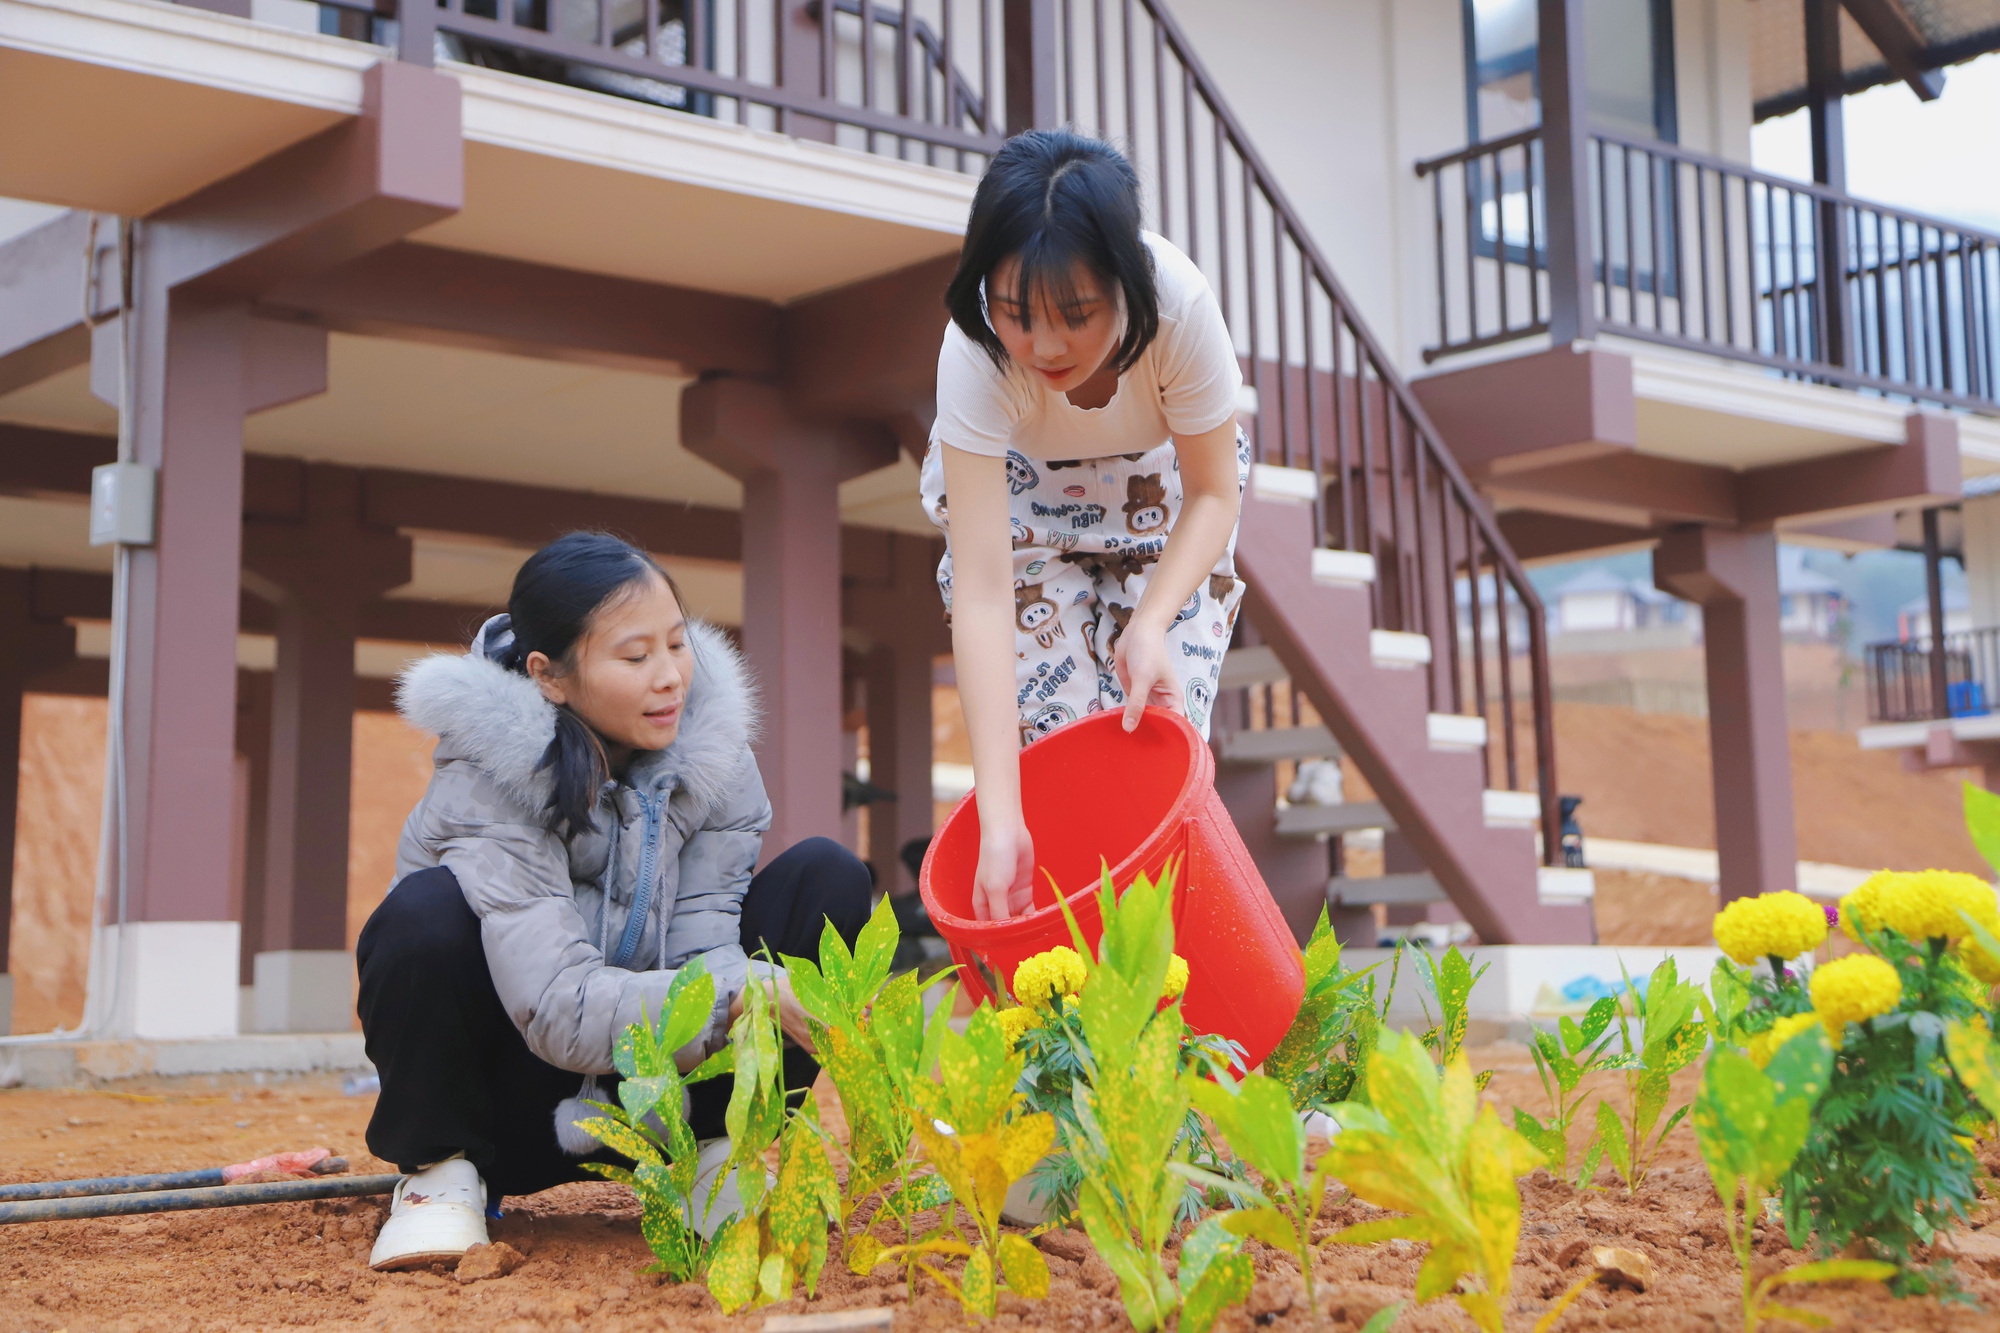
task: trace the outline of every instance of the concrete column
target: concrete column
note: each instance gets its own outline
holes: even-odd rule
[[[37,619],[32,613],[32,571],[0,569],[0,1036],[12,1030],[12,979],[9,961],[15,844],[17,828],[23,697],[33,678],[73,660],[75,632],[67,623]]]
[[[950,648],[934,577],[937,557],[934,543],[905,533],[891,537],[891,582],[883,597],[871,599],[864,629],[876,641],[868,656],[866,681],[872,784],[894,792],[898,800],[870,807],[871,855],[880,887],[897,897],[915,892],[915,881],[900,859],[900,849],[908,840],[928,837],[932,830],[932,682],[934,657]]]
[[[350,1027],[353,1004],[353,960],[346,947],[353,716],[356,692],[354,654],[361,608],[384,592],[409,581],[412,543],[401,534],[363,526],[361,474],[345,468],[313,464],[305,469],[301,513],[289,520],[256,519],[245,524],[245,571],[253,591],[276,601],[277,661],[272,683],[265,828],[262,943],[253,960],[254,1022],[259,1031],[335,1031]]]
[[[885,434],[800,420],[791,414],[775,386],[723,376],[699,382],[685,390],[680,410],[684,446],[743,482],[744,648],[761,687],[765,724],[757,758],[775,815],[763,848],[766,859],[808,836],[841,837],[841,616],[839,484],[895,462],[896,446]]]
[[[1732,531],[1708,527],[1684,527],[1671,532],[1654,550],[1655,585],[1702,606],[1721,901],[1796,888],[1797,851],[1784,688],[1775,533],[1771,531]]]

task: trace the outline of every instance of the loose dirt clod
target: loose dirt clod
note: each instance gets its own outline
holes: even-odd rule
[[[524,1255],[503,1241],[473,1245],[460,1260],[455,1274],[460,1284],[503,1277],[513,1272],[524,1260]]]
[[[1594,1246],[1590,1252],[1601,1282],[1608,1287],[1624,1287],[1637,1291],[1644,1291],[1655,1282],[1652,1260],[1633,1250],[1611,1246]]]

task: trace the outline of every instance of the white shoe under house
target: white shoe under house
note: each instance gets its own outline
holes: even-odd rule
[[[435,1262],[455,1262],[473,1245],[486,1243],[486,1187],[473,1163],[456,1156],[401,1179],[394,1193],[390,1214],[378,1234],[368,1264],[376,1272],[423,1267]]]

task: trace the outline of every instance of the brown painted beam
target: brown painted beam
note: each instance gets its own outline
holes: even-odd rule
[[[1759,524],[1805,515],[1829,522],[1895,509],[1931,506],[1958,501],[1962,484],[1957,422],[1951,417],[1915,411],[1906,417],[1906,443],[1868,449],[1748,471],[1738,481],[1740,523]]]
[[[1933,101],[1941,95],[1945,81],[1944,71],[1928,67],[1925,52],[1929,44],[1901,0],[1843,0],[1845,8],[1882,56],[1885,64],[1923,101]]]
[[[759,376],[777,373],[780,311],[768,302],[405,242],[384,247],[332,270],[282,284],[264,297],[261,306],[340,331],[648,371],[695,375],[712,369]]]
[[[1486,478],[1480,485],[1497,505],[1530,509],[1634,527],[1647,527],[1676,523],[1698,523],[1731,526],[1738,522],[1737,475],[1727,470],[1653,455],[1626,453]]]
[[[935,412],[935,375],[939,348],[947,321],[942,295],[956,264],[956,256],[946,256],[798,302],[784,311],[782,339],[785,393],[795,412],[813,419],[866,419],[887,422],[904,449],[921,459]]]
[[[156,213],[146,223],[155,240],[148,257],[163,267],[164,286],[194,290],[211,297],[257,298],[282,281],[330,269],[401,238],[462,208],[464,193],[460,93],[456,79],[395,61],[383,61],[364,71],[363,114],[279,152]]]
[[[32,497],[39,495],[88,497],[93,467],[116,460],[115,437],[79,432],[64,431],[0,422],[0,494]]]
[[[1659,529],[1633,527],[1528,510],[1511,510],[1496,515],[1501,534],[1523,563],[1645,547],[1662,535]]]
[[[1631,358],[1614,352],[1565,347],[1415,379],[1410,387],[1460,464],[1477,479],[1631,451],[1638,441]]]
[[[10,393],[88,361],[91,346],[84,303],[99,304],[100,287],[86,283],[109,245],[111,281],[115,295],[117,220],[101,219],[93,249],[90,213],[74,210],[0,244],[0,394]]]

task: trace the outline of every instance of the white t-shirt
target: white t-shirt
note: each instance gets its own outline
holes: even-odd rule
[[[1039,461],[1100,458],[1151,450],[1175,436],[1199,435],[1223,425],[1235,414],[1242,377],[1235,349],[1216,298],[1200,268],[1165,238],[1147,231],[1141,234],[1154,260],[1160,319],[1158,334],[1136,363],[1120,377],[1114,397],[1102,408],[1084,410],[1011,363],[1003,370],[953,323],[946,328],[937,371],[937,412],[930,438],[978,455],[1003,456],[1011,449]]]

